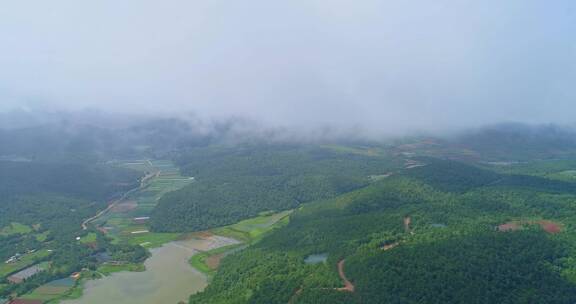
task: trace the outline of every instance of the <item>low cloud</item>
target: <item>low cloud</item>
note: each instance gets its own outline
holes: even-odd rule
[[[50,1],[30,0],[0,4],[0,108],[42,108],[72,110],[94,108],[109,112],[173,115],[193,114],[205,120],[222,120],[238,117],[274,128],[308,129],[318,133],[346,130],[352,133],[393,134],[420,130],[439,131],[505,121],[573,123],[576,97],[576,45],[572,37],[576,29],[576,2],[560,0],[553,5],[537,0],[485,1],[387,1],[365,0],[226,1],[144,0],[78,2],[70,0]]]

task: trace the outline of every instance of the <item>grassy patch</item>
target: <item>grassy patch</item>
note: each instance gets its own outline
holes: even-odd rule
[[[152,248],[159,247],[166,243],[173,241],[179,238],[180,234],[178,233],[146,233],[142,234],[136,235],[130,238],[129,243],[133,245],[140,245],[147,248]]]
[[[35,238],[40,242],[42,242],[46,241],[47,238],[49,234],[49,231],[44,231],[46,232],[40,233],[35,234]]]
[[[79,283],[68,291],[68,292],[57,299],[50,301],[44,304],[51,304],[62,303],[59,301],[68,300],[72,300],[81,298],[83,294],[83,287],[84,289],[83,283]]]
[[[232,225],[214,229],[211,231],[216,234],[234,238],[248,243],[252,243],[260,239],[265,234],[273,229],[288,223],[289,217],[293,210],[289,210],[274,214],[264,213],[257,217],[245,220]]]
[[[196,269],[208,276],[212,276],[216,273],[217,269],[211,267],[206,263],[206,259],[213,256],[220,254],[226,254],[235,250],[240,247],[246,246],[242,244],[234,244],[228,246],[217,248],[213,250],[193,255],[190,260],[190,264]]]
[[[263,236],[274,229],[287,224],[289,220],[289,216],[294,210],[289,210],[278,213],[264,212],[257,217],[241,221],[235,224],[210,230],[214,234],[233,238],[241,241],[244,243],[231,245],[214,249],[209,251],[196,254],[192,256],[189,262],[196,269],[208,276],[212,276],[216,273],[217,269],[209,266],[206,260],[217,255],[225,256],[241,247],[258,242]]]
[[[97,238],[97,234],[93,232],[90,232],[85,236],[81,238],[80,242],[84,244],[88,244],[96,242]]]
[[[61,303],[61,301],[68,300],[78,299],[82,297],[83,293],[84,283],[85,282],[82,278],[82,280],[77,281],[76,284],[52,299],[44,303],[47,304],[54,304]],[[84,273],[83,274],[83,279],[86,274],[87,272],[90,276],[93,272],[89,271]]]
[[[26,234],[32,232],[32,228],[26,225],[20,223],[14,222],[7,226],[1,229],[0,231],[0,235],[5,236],[17,234]]]
[[[106,264],[99,267],[98,267],[97,271],[105,275],[109,275],[116,272],[127,271],[136,272],[140,272],[145,271],[145,266],[142,264],[132,264],[114,265]]]

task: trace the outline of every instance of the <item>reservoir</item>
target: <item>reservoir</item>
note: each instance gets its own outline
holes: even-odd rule
[[[85,282],[83,295],[80,299],[62,301],[63,304],[100,304],[104,303],[127,304],[175,304],[181,301],[187,302],[189,296],[204,289],[207,285],[207,277],[191,267],[188,261],[192,255],[199,251],[203,251],[238,243],[236,240],[219,236],[212,236],[204,238],[170,242],[159,248],[152,249],[150,258],[145,261],[146,272],[119,272],[100,279]]]

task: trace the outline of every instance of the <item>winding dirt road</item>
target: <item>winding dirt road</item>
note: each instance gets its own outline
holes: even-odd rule
[[[344,287],[335,289],[341,291],[354,292],[355,288],[355,286],[350,282],[346,276],[344,271],[345,263],[345,259],[344,259],[338,262],[338,273],[344,284]]]

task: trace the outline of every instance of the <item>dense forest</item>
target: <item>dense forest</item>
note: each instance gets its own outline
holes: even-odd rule
[[[429,165],[411,169],[380,180],[361,189],[324,201],[307,204],[292,214],[289,225],[274,232],[252,247],[225,258],[219,271],[205,291],[191,297],[190,303],[573,303],[576,299],[576,264],[571,257],[576,253],[576,235],[566,227],[576,221],[576,208],[573,184],[552,183],[548,180],[504,176],[465,164],[428,159]],[[355,287],[353,292],[339,289],[345,286],[337,271],[337,263],[344,261],[345,274]],[[308,264],[303,261],[311,254],[327,254],[326,263]],[[492,183],[494,175],[497,181],[509,178],[514,182]],[[553,223],[557,229],[545,230],[547,223]],[[436,180],[437,172],[448,175]]]
[[[263,211],[278,211],[292,209],[303,203],[329,198],[365,186],[371,182],[370,176],[381,176],[399,168],[402,164],[393,158],[361,153],[347,153],[328,147],[293,145],[245,145],[240,147],[214,147],[193,149],[179,156],[177,162],[185,174],[195,177],[196,182],[183,189],[164,196],[154,212],[151,223],[152,228],[157,231],[191,231],[226,225],[254,216]]]
[[[0,161],[0,197],[5,198],[23,194],[27,195],[43,193],[64,193],[68,195],[89,200],[103,201],[108,199],[116,193],[135,187],[139,176],[137,172],[115,168],[99,164],[72,162],[54,162]]]

